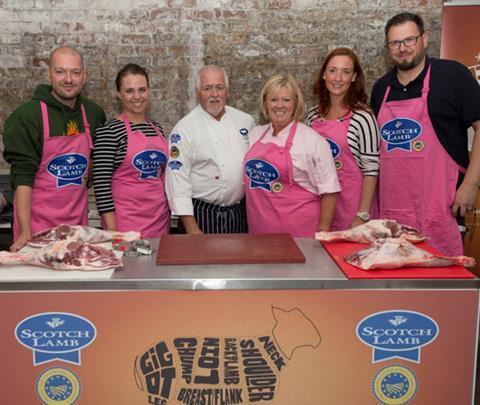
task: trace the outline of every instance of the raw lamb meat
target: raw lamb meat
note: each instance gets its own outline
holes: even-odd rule
[[[0,251],[0,264],[10,265],[13,264],[19,264],[36,265],[49,268],[56,270],[104,270],[121,266],[123,265],[121,259],[117,257],[113,251],[99,246],[86,243],[81,241],[66,240],[53,243],[45,247],[31,252],[15,253],[4,251]]]
[[[380,219],[371,220],[366,223],[350,229],[342,231],[328,232],[319,232],[315,234],[315,239],[321,241],[345,241],[363,243],[370,243],[381,238],[397,238],[402,236],[411,242],[415,243],[423,241],[427,239],[427,236],[423,235],[413,228],[398,223],[394,220]]]
[[[377,240],[369,247],[344,257],[344,260],[348,263],[365,270],[378,269],[391,269],[405,267],[443,267],[453,265],[458,265],[470,267],[475,265],[475,258],[465,256],[449,257],[435,255],[417,247],[404,238],[388,238]]]
[[[128,242],[141,239],[141,236],[139,232],[132,231],[128,232],[106,231],[91,227],[78,225],[67,225],[63,224],[53,228],[34,234],[27,244],[34,247],[42,247],[61,240],[76,240],[91,243],[100,243],[110,241],[113,239],[119,239]]]

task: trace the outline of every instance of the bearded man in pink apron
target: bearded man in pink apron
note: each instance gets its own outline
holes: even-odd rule
[[[73,48],[63,46],[54,50],[51,55],[48,73],[50,85],[39,85],[35,90],[32,100],[19,106],[6,121],[4,132],[4,158],[11,166],[11,180],[14,191],[14,242],[10,249],[15,252],[22,247],[32,234],[60,224],[86,225],[88,212],[87,191],[87,181],[93,131],[105,121],[105,114],[101,108],[90,100],[79,95],[86,81],[86,75],[82,56]]]
[[[480,176],[480,87],[466,68],[455,62],[427,57],[428,37],[421,18],[416,14],[402,13],[393,17],[387,22],[385,30],[387,50],[396,68],[376,82],[372,92],[371,102],[377,116],[381,135],[379,188],[380,196],[379,205],[380,217],[393,219],[416,228],[431,237],[430,243],[446,255],[460,255],[463,251],[462,242],[456,218],[457,214],[464,218],[466,211],[474,207]],[[475,137],[469,162],[467,147],[467,129],[470,125],[475,129]]]

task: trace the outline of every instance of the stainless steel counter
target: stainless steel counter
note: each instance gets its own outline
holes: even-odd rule
[[[479,289],[480,279],[426,279],[422,280],[406,279],[348,280],[323,248],[319,242],[304,238],[297,238],[296,241],[306,258],[306,263],[302,264],[223,265],[159,266],[155,264],[156,255],[133,258],[124,257],[124,267],[116,270],[111,279],[107,280],[57,281],[36,281],[0,282],[0,291],[86,290],[204,290],[227,289],[272,289],[276,290],[287,289]],[[157,248],[159,240],[152,240],[152,246]]]

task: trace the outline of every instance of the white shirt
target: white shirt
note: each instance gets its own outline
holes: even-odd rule
[[[293,179],[298,185],[315,194],[320,195],[327,193],[335,193],[341,190],[337,175],[335,165],[328,142],[314,130],[299,122],[295,134],[290,152],[292,164]],[[293,121],[276,136],[273,136],[273,128],[271,124],[255,127],[251,132],[249,136],[249,143],[252,145],[259,140],[266,129],[269,130],[261,142],[264,143],[273,143],[281,147],[285,146]]]
[[[243,167],[243,160],[248,148],[248,134],[255,123],[251,116],[237,109],[227,106],[224,114],[219,121],[215,119],[199,105],[175,125],[169,138],[169,147],[170,155],[166,175],[166,192],[172,213],[176,215],[193,215],[192,198],[223,206],[228,206],[240,202],[244,196]]]

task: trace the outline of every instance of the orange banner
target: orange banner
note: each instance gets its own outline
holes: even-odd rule
[[[50,292],[0,293],[2,361],[0,365],[0,404],[71,404],[170,404],[199,405],[253,404],[287,404],[318,405],[345,404],[368,405],[373,403],[404,404],[414,399],[418,404],[468,404],[472,399],[479,291],[447,291],[323,290],[319,291],[285,290],[281,291],[189,291]]]

